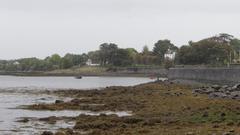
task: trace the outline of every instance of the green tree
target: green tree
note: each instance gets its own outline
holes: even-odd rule
[[[194,58],[191,56],[193,55],[192,52],[192,47],[191,46],[183,45],[185,46],[181,46],[177,54],[177,57],[178,63],[182,64],[186,64],[193,63],[194,62]]]
[[[142,53],[144,55],[149,55],[150,53],[149,49],[147,45],[146,44],[143,48]]]
[[[234,57],[239,63],[240,55],[240,40],[236,38],[232,39],[234,40],[231,40],[230,44],[232,48],[234,51]]]
[[[88,54],[89,59],[91,59],[93,63],[99,63],[97,64],[101,63],[100,56],[100,50],[96,50],[98,51],[90,51]]]
[[[66,57],[63,57],[61,61],[61,68],[63,69],[67,69],[73,67],[74,65],[72,60]]]
[[[132,64],[133,60],[132,60],[130,55],[129,50],[125,49],[120,49],[116,50],[116,51],[112,57],[112,64],[115,66],[127,66]]]
[[[53,69],[59,69],[61,64],[61,56],[57,54],[53,54],[51,57],[47,57],[45,60],[48,62],[50,63],[48,64],[51,64]]]
[[[85,64],[88,59],[88,55],[84,54],[79,55],[75,54],[68,54],[70,53],[67,54],[62,58],[61,63],[61,68],[67,69],[68,68],[72,68],[70,67],[76,66],[85,65]]]
[[[133,48],[127,48],[126,50],[128,51],[128,55],[129,55],[131,60],[133,63],[131,64],[136,64],[136,62],[137,54],[138,54],[137,50],[136,50]]]
[[[113,43],[111,43],[107,44],[109,43],[104,43],[100,45],[100,53],[99,51],[100,55],[100,59],[101,65],[103,65],[112,64],[113,62],[113,57],[118,49],[118,46],[117,45]]]
[[[159,40],[158,42],[154,44],[153,52],[158,58],[159,63],[162,63],[164,60],[164,56],[165,54],[168,50],[177,51],[178,48],[172,44],[170,40]]]
[[[222,65],[227,63],[224,62],[229,61],[229,57],[232,52],[232,49],[230,45],[224,42],[219,42],[219,40],[213,40],[205,39],[198,42],[193,43],[189,46],[182,46],[179,50],[177,55],[180,63],[183,64],[194,64],[192,65],[199,64],[203,64],[218,65]]]

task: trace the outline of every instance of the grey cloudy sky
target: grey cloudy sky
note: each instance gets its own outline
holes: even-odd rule
[[[81,53],[97,49],[100,43],[111,42],[117,43],[121,47],[133,47],[141,50],[144,45],[152,47],[155,42],[160,39],[171,39],[173,43],[179,46],[185,44],[190,40],[196,41],[209,36],[224,32],[228,33],[240,38],[240,0],[0,0],[0,59],[10,59],[35,56],[41,58],[57,52],[62,55],[68,52],[73,53]]]

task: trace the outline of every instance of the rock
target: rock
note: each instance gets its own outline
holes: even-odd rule
[[[203,90],[199,89],[195,89],[191,92],[195,93],[199,93]]]
[[[233,91],[235,92],[231,92],[229,96],[230,98],[235,99],[240,98],[240,91]]]
[[[227,87],[226,90],[231,92],[232,91],[233,91],[232,87]]]
[[[227,126],[233,126],[234,124],[234,122],[229,122],[228,121]]]
[[[65,132],[67,132],[65,133],[70,135],[74,134],[74,131],[73,130],[68,128],[68,130],[67,128]]]
[[[81,102],[81,100],[79,99],[74,99],[69,102],[76,104],[80,104]]]
[[[27,118],[23,118],[23,119],[16,121],[18,122],[25,123],[29,122],[29,119]]]
[[[203,117],[208,117],[208,115],[209,117],[208,112],[204,112],[202,116]]]
[[[193,96],[196,97],[199,95],[195,93],[194,92]]]
[[[240,83],[236,84],[231,88],[234,89],[239,89],[240,87]]]
[[[223,85],[222,88],[224,89],[226,89],[230,86],[226,85]]]
[[[222,87],[218,85],[213,85],[210,87],[201,87],[193,90],[192,93],[195,97],[195,94],[205,94],[209,95],[209,98],[225,98],[236,99],[240,99],[240,82],[238,85],[237,83],[234,87],[230,87],[227,85],[222,86]]]
[[[217,125],[214,125],[213,128],[219,128],[221,126]]]
[[[223,133],[223,135],[231,135],[231,133],[230,132],[227,132]]]
[[[225,93],[226,95],[230,95],[232,93],[230,91],[226,91]]]
[[[172,81],[170,81],[170,84],[174,84],[174,82]]]
[[[47,131],[45,131],[41,134],[44,135],[54,135],[53,132]]]
[[[210,93],[209,96],[211,98],[226,98],[228,96],[224,93],[220,92],[213,92],[215,93]]]
[[[100,113],[99,117],[107,117],[107,114],[103,113]]]
[[[216,85],[212,85],[211,87],[216,90],[219,90],[221,87],[222,86]]]
[[[40,100],[49,100],[46,98],[40,98]]]
[[[225,117],[227,115],[225,113],[221,113],[220,115],[221,117]]]
[[[56,132],[55,135],[67,135],[63,132]]]
[[[217,92],[221,92],[226,93],[227,89],[226,91],[226,88],[221,88],[218,90],[215,91]]]
[[[64,101],[60,100],[56,100],[55,103],[56,104],[64,103]]]
[[[213,88],[198,88],[200,89],[195,89],[194,88],[193,93],[205,94],[209,94],[215,91]]]
[[[211,88],[207,88],[204,93],[205,94],[209,94],[213,92],[218,92],[218,90],[216,89]]]
[[[40,121],[44,121],[50,124],[55,124],[57,120],[57,117],[55,116],[50,116],[52,117],[40,118],[39,119]]]

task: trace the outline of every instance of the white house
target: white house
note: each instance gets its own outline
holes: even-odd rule
[[[18,65],[21,64],[17,61],[16,61],[12,64],[14,65]]]
[[[86,65],[91,66],[99,66],[100,64],[93,63],[91,59],[88,59],[86,63]]]
[[[168,50],[164,55],[164,59],[173,60],[174,60],[176,56],[176,52],[169,49]]]

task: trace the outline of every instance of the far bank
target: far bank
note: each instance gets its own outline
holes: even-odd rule
[[[167,74],[168,70],[163,68],[155,67],[96,67],[98,66],[94,67],[86,66],[85,67],[77,68],[66,69],[49,71],[29,71],[25,72],[9,71],[0,71],[0,75],[5,75],[24,76],[80,76],[113,76],[138,77],[167,77]]]

